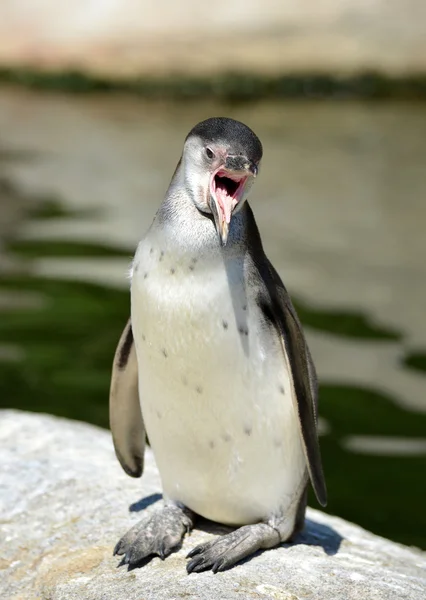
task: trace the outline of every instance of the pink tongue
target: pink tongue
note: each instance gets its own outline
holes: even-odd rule
[[[228,194],[225,188],[217,187],[216,190],[216,197],[220,206],[222,210],[222,218],[229,224],[231,217],[231,212],[236,202],[233,197]]]

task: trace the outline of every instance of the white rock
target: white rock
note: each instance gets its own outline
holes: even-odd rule
[[[114,455],[109,432],[89,425],[44,415],[0,410],[0,449],[1,457],[0,490],[0,597],[9,600],[167,600],[182,598],[189,600],[243,599],[250,598],[290,600],[306,599],[359,600],[423,600],[426,596],[426,554],[416,549],[410,549],[376,536],[340,519],[309,509],[307,528],[296,544],[266,551],[226,572],[215,575],[209,573],[186,575],[185,554],[194,546],[222,529],[206,522],[185,539],[182,549],[163,561],[156,557],[143,568],[128,572],[124,567],[117,569],[118,560],[112,556],[112,549],[118,538],[147,511],[156,509],[154,505],[141,512],[141,507],[159,498],[160,482],[152,454],[148,451],[143,480],[132,480],[122,472]]]

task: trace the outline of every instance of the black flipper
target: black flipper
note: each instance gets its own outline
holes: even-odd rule
[[[114,357],[110,390],[110,426],[112,433],[114,446],[117,457],[124,471],[132,477],[141,477],[143,470],[145,439],[145,430],[139,401],[138,384],[138,373],[136,353],[131,324],[129,319],[120,339]]]
[[[284,356],[292,382],[294,392],[292,396],[299,419],[300,430],[310,479],[319,503],[324,507],[327,502],[327,491],[322,466],[318,435],[317,417],[318,395],[318,388],[315,368],[303,332],[302,328],[288,293],[278,274],[264,253],[259,234],[251,209],[247,204],[247,216],[248,238],[250,242],[249,253],[257,269],[262,283],[258,303],[267,320],[275,327],[281,342]]]

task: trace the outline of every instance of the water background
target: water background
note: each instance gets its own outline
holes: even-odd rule
[[[111,361],[117,341],[129,312],[127,269],[138,240],[150,224],[178,160],[185,135],[197,121],[212,115],[227,115],[248,123],[261,138],[265,150],[262,170],[250,199],[269,257],[279,271],[294,300],[307,334],[320,377],[321,446],[329,493],[327,510],[394,540],[426,548],[426,225],[426,106],[420,103],[286,102],[226,106],[217,104],[149,102],[126,96],[70,96],[4,88],[0,90],[0,406],[47,412],[108,427],[108,392]]]

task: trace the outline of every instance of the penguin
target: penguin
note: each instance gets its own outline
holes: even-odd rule
[[[188,555],[187,572],[223,571],[258,550],[271,548],[287,541],[303,528],[309,479],[320,504],[325,507],[327,498],[318,438],[318,390],[316,372],[304,333],[286,288],[264,252],[260,236],[247,196],[259,171],[263,151],[261,141],[247,125],[229,118],[214,116],[196,125],[187,135],[180,158],[165,197],[150,228],[137,247],[131,270],[131,312],[114,357],[110,395],[110,422],[116,455],[125,472],[134,478],[142,475],[146,434],[155,456],[163,487],[163,506],[129,530],[118,542],[113,553],[122,556],[122,563],[134,567],[153,554],[164,558],[179,547],[184,535],[192,529],[197,515],[236,528],[232,532],[195,547]]]

